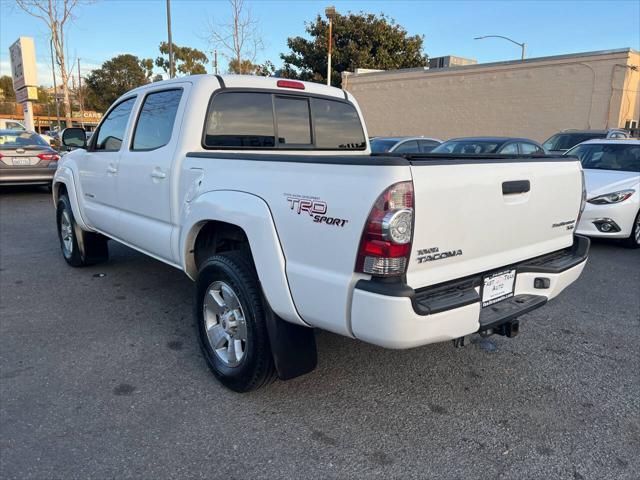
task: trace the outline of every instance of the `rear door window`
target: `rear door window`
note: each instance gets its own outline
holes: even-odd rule
[[[392,152],[396,153],[419,153],[420,151],[417,140],[410,140],[412,141],[407,141],[401,144]]]
[[[426,153],[430,152],[441,143],[434,140],[419,140],[420,150],[422,153]]]
[[[501,154],[506,154],[517,155],[518,153],[518,147],[516,143],[510,143],[501,148],[502,149],[498,152]]]
[[[534,144],[525,142],[521,142],[520,145],[521,154],[529,155],[540,154],[544,154],[544,152],[541,148]]]
[[[182,89],[176,89],[150,93],[146,96],[136,124],[132,146],[132,150],[151,150],[159,148],[168,144],[171,138],[176,115],[182,94]]]

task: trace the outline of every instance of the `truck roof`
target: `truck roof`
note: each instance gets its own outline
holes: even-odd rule
[[[223,75],[202,74],[196,75],[184,76],[152,83],[136,88],[131,92],[137,92],[152,88],[187,82],[197,85],[209,85],[212,91],[220,87],[220,79],[226,88],[246,88],[282,90],[293,92],[303,92],[328,96],[344,99],[347,98],[347,92],[341,89],[317,83],[294,80],[272,77],[266,77],[251,75]],[[295,89],[279,86],[277,81],[291,81],[299,83],[303,85],[305,89]]]

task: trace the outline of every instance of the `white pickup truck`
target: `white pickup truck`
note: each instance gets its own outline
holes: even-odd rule
[[[107,239],[113,239],[184,271],[197,284],[194,310],[203,354],[217,379],[237,392],[258,388],[277,376],[285,380],[311,371],[317,366],[314,327],[389,348],[409,348],[453,339],[459,344],[472,333],[517,335],[519,316],[545,304],[578,278],[587,260],[589,241],[573,232],[584,203],[582,169],[577,158],[541,156],[372,155],[359,106],[349,92],[317,84],[271,78],[201,75],[155,83],[127,92],[110,109],[87,145],[83,129],[69,128],[62,135],[65,146],[76,148],[61,159],[53,185],[60,245],[66,262],[77,267],[108,259]]]

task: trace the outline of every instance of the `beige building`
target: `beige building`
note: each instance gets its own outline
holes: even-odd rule
[[[446,139],[454,137],[480,135],[521,136],[543,141],[552,134],[564,129],[599,129],[623,127],[637,128],[640,121],[640,53],[631,49],[614,50],[535,58],[525,60],[471,65],[432,69],[409,69],[355,74],[343,73],[343,87],[354,95],[361,106],[370,135],[386,136],[403,135],[423,135]]]

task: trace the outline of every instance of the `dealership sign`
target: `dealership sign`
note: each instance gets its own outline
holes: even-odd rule
[[[35,56],[35,47],[33,38],[29,37],[21,37],[9,47],[13,85],[17,98],[23,98],[23,101],[31,100],[29,92],[20,92],[27,87],[33,87],[37,86],[37,74]]]

